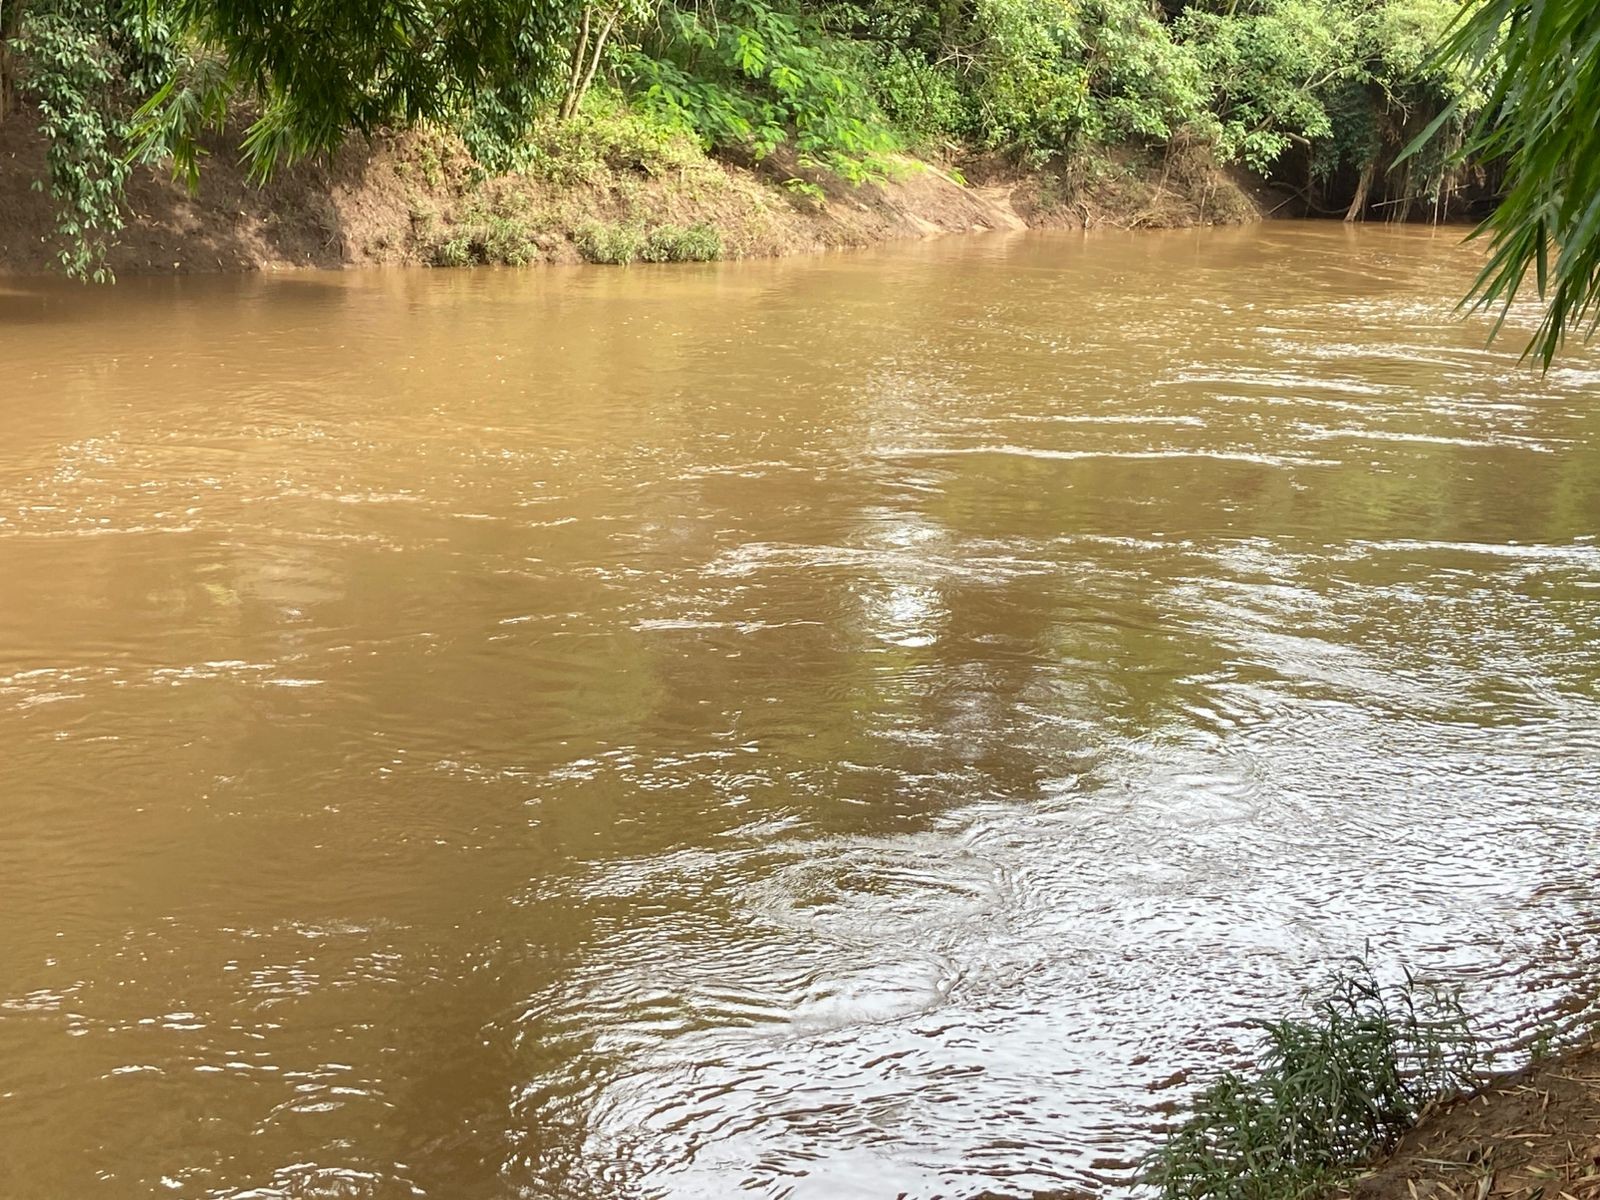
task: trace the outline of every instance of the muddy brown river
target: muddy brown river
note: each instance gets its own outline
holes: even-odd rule
[[[1600,355],[1574,351],[1543,379],[1450,310],[1476,266],[1453,232],[1273,223],[1247,231],[971,237],[834,257],[700,267],[125,280],[111,289],[0,279],[0,1194],[8,1200],[397,1198],[957,1198],[1051,1190],[1120,1194],[1170,1108],[1349,954],[1465,984],[1470,1008],[1509,1046],[1543,1020],[1581,1017],[1600,992]]]

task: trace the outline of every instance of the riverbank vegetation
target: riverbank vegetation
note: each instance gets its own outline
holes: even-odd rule
[[[1290,1200],[1321,1195],[1394,1146],[1426,1110],[1481,1083],[1484,1060],[1456,995],[1410,980],[1385,987],[1365,963],[1338,977],[1305,1016],[1263,1024],[1264,1045],[1255,1068],[1225,1072],[1196,1098],[1188,1115],[1147,1163],[1147,1180],[1165,1200]]]
[[[1246,1070],[1226,1071],[1198,1095],[1164,1142],[1145,1162],[1144,1184],[1164,1200],[1588,1200],[1600,1195],[1600,1051],[1592,1011],[1579,1009],[1551,1016],[1495,1050],[1468,1022],[1457,995],[1410,979],[1383,987],[1366,964],[1359,961],[1314,1001],[1306,1015],[1264,1024],[1258,1060]],[[1490,1070],[1502,1052],[1521,1064],[1511,1071]]]
[[[851,185],[886,181],[915,157],[959,177],[976,162],[1049,173],[1065,197],[1139,158],[1166,170],[1200,156],[1274,180],[1313,212],[1396,218],[1458,215],[1494,184],[1486,167],[1456,154],[1487,98],[1481,74],[1429,56],[1457,10],[1454,0],[954,0],[929,5],[896,0],[23,0],[0,9],[0,113],[37,124],[48,143],[42,185],[54,199],[59,263],[70,275],[96,276],[125,219],[124,186],[135,163],[169,164],[191,183],[201,178],[207,154],[238,153],[254,179],[360,139],[423,126],[459,141],[480,175],[560,171],[571,143],[560,127],[595,112],[649,127],[663,147],[685,138],[726,163],[779,165],[777,182],[799,200],[827,201],[829,180]],[[640,228],[632,248],[590,239],[599,258],[710,256],[718,239],[687,225],[665,237]],[[487,254],[492,228],[455,239],[440,261],[517,260],[521,253]]]

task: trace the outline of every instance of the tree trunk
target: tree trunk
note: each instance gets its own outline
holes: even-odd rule
[[[568,84],[559,109],[559,119],[564,120],[569,119],[575,110],[575,97],[581,81],[586,58],[590,31],[591,8],[586,4],[583,10],[580,34],[574,45],[569,65]]]
[[[1411,187],[1412,173],[1411,166],[1408,161],[1403,177],[1401,187],[1401,197],[1399,203],[1392,208],[1391,223],[1405,223],[1409,218],[1409,214],[1413,206],[1414,198]]]
[[[10,40],[19,32],[22,0],[0,0],[0,122],[4,121],[13,106],[14,96],[14,76],[13,61],[9,46]]]
[[[1363,219],[1368,196],[1375,172],[1376,159],[1368,161],[1362,170],[1355,194],[1344,218],[1344,222],[1353,222]]]
[[[576,112],[592,83],[599,66],[606,42],[616,23],[620,14],[620,7],[612,10],[595,39],[592,56],[586,73],[572,101],[569,117]]]

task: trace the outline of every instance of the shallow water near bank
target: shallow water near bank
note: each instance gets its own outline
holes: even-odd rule
[[[1472,1008],[1509,1042],[1532,1021],[1584,1011],[1600,993],[1600,355],[1575,351],[1543,379],[1450,310],[1476,267],[1457,232],[1290,224],[1159,234],[982,236],[807,260],[621,271],[424,272],[126,281],[111,289],[0,279],[0,798],[0,1193],[10,1197],[954,1197],[1060,1188],[1118,1193],[1171,1106],[1341,957],[1372,944],[1388,962],[1464,983]]]

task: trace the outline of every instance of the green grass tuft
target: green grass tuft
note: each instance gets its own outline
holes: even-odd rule
[[[710,225],[702,224],[686,227],[663,225],[647,230],[638,225],[589,223],[577,230],[574,240],[581,255],[592,264],[626,265],[636,260],[655,263],[674,262],[712,261],[722,257],[722,242],[720,232]]]
[[[1456,994],[1420,984],[1409,977],[1395,986],[1381,986],[1365,961],[1338,978],[1328,993],[1314,1002],[1310,1016],[1262,1024],[1267,1042],[1254,1072],[1226,1072],[1195,1099],[1190,1115],[1145,1162],[1144,1178],[1164,1200],[1296,1200],[1318,1194],[1396,1142],[1430,1103],[1473,1087],[1481,1078],[1483,1061]]]

